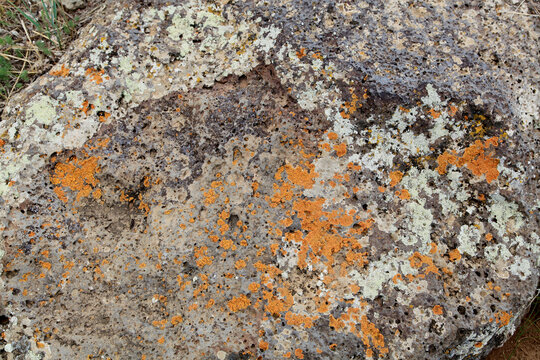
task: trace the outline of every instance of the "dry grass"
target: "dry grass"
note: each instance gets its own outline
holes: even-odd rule
[[[514,334],[502,347],[493,351],[487,358],[487,360],[535,360],[540,359],[540,296],[537,296],[531,305],[531,308]]]

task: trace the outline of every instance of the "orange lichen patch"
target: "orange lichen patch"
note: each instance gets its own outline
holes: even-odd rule
[[[268,350],[269,346],[269,343],[262,340],[259,343],[259,348],[261,351],[265,351]]]
[[[378,186],[378,190],[380,193],[384,193],[386,189],[384,187],[380,186]]]
[[[338,138],[338,137],[337,133],[333,132],[330,132],[327,134],[328,138],[328,139],[333,140],[337,140]]]
[[[483,343],[481,342],[479,342],[474,345],[476,348],[480,348],[483,347]]]
[[[102,190],[100,189],[95,189],[92,194],[93,198],[97,200],[101,198],[102,196]]]
[[[281,203],[292,200],[294,194],[293,191],[293,185],[289,183],[284,182],[281,186],[274,184],[274,190],[277,190],[276,191],[271,198],[267,199],[271,202],[270,206],[272,207],[276,207]]]
[[[212,189],[207,190],[209,191],[203,192],[203,194],[205,198],[205,204],[207,204],[207,205],[215,203],[216,199],[220,196]]]
[[[305,48],[301,48],[300,50],[296,52],[297,57],[300,59],[306,56],[306,50]]]
[[[493,235],[491,233],[487,233],[485,236],[485,238],[488,242],[492,240],[493,239]]]
[[[93,109],[94,109],[94,105],[89,103],[87,100],[85,101],[84,101],[82,105],[84,105],[79,109],[87,116],[89,111]]]
[[[54,188],[54,192],[55,192],[57,196],[62,202],[67,203],[68,199],[64,191],[61,187],[58,186]]]
[[[448,114],[452,117],[457,113],[458,108],[454,106],[450,105],[449,108]]]
[[[228,307],[230,311],[235,312],[246,309],[247,307],[251,305],[251,301],[249,300],[245,294],[243,294],[237,297],[233,297],[227,304]]]
[[[240,270],[246,267],[246,263],[245,261],[240,259],[241,260],[236,261],[235,264],[235,268],[238,270]]]
[[[255,282],[253,282],[249,284],[248,289],[252,292],[257,292],[260,288],[260,284]]]
[[[298,348],[296,349],[295,350],[295,354],[296,358],[300,359],[304,359],[304,355],[302,350]]]
[[[494,146],[498,146],[497,140],[496,138],[487,139],[483,145],[479,139],[472,145],[466,149],[462,157],[457,162],[457,166],[461,166],[466,165],[472,172],[476,176],[485,175],[487,183],[490,183],[498,177],[499,173],[497,167],[499,163],[499,159],[492,158],[490,154],[485,154],[484,148],[487,148],[492,145]]]
[[[161,320],[156,320],[152,322],[152,325],[155,327],[159,328],[164,329],[168,321],[166,320],[168,319],[165,319]]]
[[[393,283],[396,284],[399,282],[397,281],[403,281],[403,279],[402,275],[398,273],[399,274],[394,275],[394,277],[392,279]]]
[[[361,325],[362,339],[365,346],[369,348],[369,338],[371,338],[371,341],[374,347],[376,347],[381,355],[387,354],[389,350],[385,346],[384,337],[376,327],[373,323],[369,322],[366,315],[362,315],[360,323]]]
[[[40,261],[40,265],[45,269],[50,270],[51,268],[51,263],[49,262]]]
[[[441,112],[438,112],[433,109],[431,109],[428,111],[431,115],[434,119],[440,118],[439,117],[441,114]]]
[[[52,184],[57,185],[58,188],[62,187],[71,189],[73,191],[77,192],[76,200],[79,201],[82,197],[87,197],[91,194],[93,187],[97,185],[98,182],[94,175],[100,171],[98,165],[98,157],[91,157],[87,159],[80,160],[75,157],[65,163],[58,163],[55,168],[53,174],[50,178]],[[56,193],[63,202],[66,197],[62,197],[62,192],[57,190]]]
[[[60,69],[55,71],[51,70],[49,74],[54,76],[58,76],[65,77],[69,74],[70,70],[63,65],[65,64],[62,64]]]
[[[95,84],[101,84],[103,81],[102,75],[103,75],[105,71],[104,69],[98,70],[97,70],[93,68],[88,68],[85,73],[90,79],[90,81],[93,81],[97,83]]]
[[[349,230],[350,235],[351,234],[362,234],[368,230],[375,222],[375,220],[373,219],[368,219],[364,221],[360,221],[355,224],[354,227]]]
[[[438,172],[442,175],[446,172],[446,168],[449,164],[461,167],[466,166],[476,176],[485,175],[487,183],[489,183],[498,178],[499,172],[497,168],[500,160],[492,157],[493,153],[486,153],[485,149],[498,146],[498,138],[493,137],[483,142],[477,139],[474,144],[466,148],[462,156],[458,158],[458,157],[447,152],[439,156],[437,160],[439,164],[437,168]]]
[[[446,173],[446,169],[448,165],[453,164],[451,165],[455,165],[457,161],[457,157],[447,151],[444,152],[444,153],[440,155],[437,159],[438,165],[437,170],[441,175]]]
[[[222,239],[220,243],[220,247],[226,250],[228,250],[232,248],[233,246],[233,241],[229,239]]]
[[[286,319],[288,325],[300,326],[304,326],[306,328],[310,328],[313,326],[313,322],[319,318],[319,316],[309,316],[298,314],[294,314],[288,311],[285,315],[285,321]]]
[[[443,309],[440,305],[436,305],[432,308],[432,312],[436,315],[442,315],[443,313]]]
[[[111,115],[111,114],[107,112],[103,112],[103,114],[101,115],[99,115],[99,121],[101,122],[105,122]],[[99,111],[98,114],[100,113]]]
[[[298,254],[298,266],[304,269],[307,265],[306,260],[308,252],[311,251],[315,257],[325,256],[327,266],[331,266],[333,262],[333,255],[345,247],[350,246],[357,248],[361,248],[356,239],[348,237],[343,237],[330,230],[338,226],[342,226],[347,227],[353,225],[354,220],[351,214],[335,210],[331,212],[323,211],[322,207],[326,199],[318,199],[313,201],[303,200],[294,201],[293,210],[297,212],[298,219],[301,219],[302,230],[306,231],[305,235],[301,232],[296,233],[295,235],[287,234],[286,238],[301,242],[301,248]]]
[[[458,249],[454,249],[450,251],[449,252],[449,257],[450,261],[455,262],[455,261],[459,261],[461,258],[462,257],[459,250]]]
[[[499,311],[495,313],[495,318],[497,325],[498,323],[500,328],[501,327],[508,325],[512,317],[512,313],[508,313],[504,311]]]
[[[423,255],[418,252],[415,252],[414,254],[409,257],[410,265],[414,268],[418,268],[418,269],[422,267],[422,265],[426,264],[427,266],[424,270],[425,274],[434,273],[438,275],[440,275],[439,270],[433,263],[433,261],[429,256]]]
[[[391,172],[389,176],[391,181],[390,182],[389,186],[392,187],[398,184],[401,180],[403,176],[403,173],[400,171],[393,171],[395,172]]]
[[[435,242],[431,242],[431,245],[430,243],[431,248],[429,252],[431,254],[435,254],[437,251],[438,246],[437,245]]]
[[[358,96],[354,93],[354,89],[350,88],[349,90],[351,95],[351,100],[350,102],[346,102],[339,107],[341,108],[340,115],[345,119],[349,119],[352,113],[353,114],[358,108],[362,107],[362,103],[358,104],[359,100]],[[364,98],[365,100],[367,94],[365,92],[364,94]]]
[[[205,267],[203,266],[211,265],[213,257],[206,256],[208,249],[206,246],[202,246],[198,248],[195,248],[194,255],[197,260],[196,261],[197,266],[201,268]]]
[[[342,144],[334,145],[334,147],[333,147],[336,152],[336,154],[339,158],[340,157],[344,156],[347,152],[347,147],[346,143],[340,143]]]
[[[394,192],[396,193],[394,194],[399,197],[402,200],[406,200],[410,199],[410,194],[407,189],[403,189],[399,191]]]
[[[305,170],[299,166],[294,167],[290,165],[285,165],[284,169],[285,168],[287,175],[288,180],[293,184],[297,186],[300,186],[306,189],[310,189],[314,185],[315,181],[314,179],[320,175],[318,173],[314,172],[313,167],[309,170]]]

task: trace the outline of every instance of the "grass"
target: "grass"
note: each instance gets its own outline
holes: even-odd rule
[[[62,8],[58,0],[5,0],[0,3],[0,114],[9,99],[14,93],[46,70],[55,63],[63,53],[67,44],[71,41],[75,34],[76,29],[80,23],[78,18],[72,16]]]

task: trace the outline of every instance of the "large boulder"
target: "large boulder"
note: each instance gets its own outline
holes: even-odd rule
[[[538,141],[539,111],[538,18],[501,1],[455,2],[351,1],[185,1],[173,6],[164,1],[110,1],[56,66],[11,100],[0,124],[0,211],[3,254],[2,343],[8,359],[368,359],[480,359],[512,334],[535,295],[539,276],[538,193]]]

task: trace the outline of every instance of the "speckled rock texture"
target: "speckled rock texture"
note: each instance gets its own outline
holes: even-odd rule
[[[514,332],[537,289],[540,242],[538,232],[539,18],[527,15],[527,3],[517,9],[507,1],[208,1],[132,1],[110,1],[58,64],[10,102],[0,124],[0,208],[3,270],[0,321],[4,359],[481,359]]]

